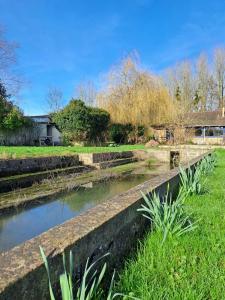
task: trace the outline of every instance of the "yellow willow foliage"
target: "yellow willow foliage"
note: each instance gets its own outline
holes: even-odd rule
[[[142,71],[132,59],[128,58],[122,62],[122,63],[119,67],[115,68],[109,73],[107,85],[104,91],[98,94],[98,104],[110,113],[112,122],[121,123],[125,124],[129,123],[136,126],[141,125],[149,126],[170,123],[174,120],[176,114],[175,107],[167,89],[159,78],[150,74],[146,71]]]

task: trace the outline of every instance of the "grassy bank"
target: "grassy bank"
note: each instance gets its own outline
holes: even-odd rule
[[[125,151],[133,150],[144,149],[144,145],[120,145],[122,146],[114,147],[93,147],[73,146],[69,147],[59,146],[52,147],[52,146],[47,147],[17,146],[0,146],[0,159],[17,158],[36,157],[47,156],[68,155],[72,155],[78,153],[93,153]]]
[[[144,242],[140,246],[137,256],[132,260],[127,263],[125,268],[121,275],[117,290],[121,290],[125,293],[132,291],[136,297],[147,300],[154,299],[225,299],[225,150],[217,150],[218,164],[213,173],[207,177],[206,185],[208,192],[200,195],[189,196],[185,203],[186,211],[193,213],[193,218],[199,220],[197,229],[182,236],[178,237],[168,238],[162,246],[161,237],[156,233],[149,233]]]

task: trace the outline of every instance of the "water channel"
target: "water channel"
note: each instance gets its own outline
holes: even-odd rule
[[[162,166],[159,166],[153,171],[146,168],[137,170],[134,173],[114,179],[109,180],[93,184],[89,183],[84,187],[66,193],[31,207],[18,208],[11,211],[0,216],[0,252],[6,251],[21,243],[38,235],[51,228],[64,222],[69,219],[78,215],[102,202],[111,198],[116,195],[126,191],[135,186],[169,169],[170,168],[166,165]]]

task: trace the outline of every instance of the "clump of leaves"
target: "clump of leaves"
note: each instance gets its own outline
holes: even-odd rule
[[[199,162],[195,168],[190,168],[190,167],[186,170],[184,170],[181,166],[180,168],[180,172],[181,190],[187,195],[185,196],[196,194],[202,194],[205,190],[205,180],[203,180],[203,176],[206,176],[212,173],[216,164],[216,158],[215,154],[211,154],[206,156]]]
[[[113,293],[115,271],[113,274],[110,285],[108,290],[107,295],[104,295],[101,285],[103,279],[106,273],[106,262],[98,273],[96,266],[98,262],[109,254],[103,256],[91,264],[88,258],[84,270],[83,276],[80,283],[75,284],[73,281],[74,275],[74,267],[73,256],[72,251],[70,251],[69,258],[69,270],[67,270],[66,265],[66,260],[65,253],[63,253],[63,267],[64,271],[59,278],[61,294],[62,300],[99,300],[101,299],[112,300],[118,297],[122,299],[129,299],[140,300],[134,297],[130,294],[129,295],[125,295],[121,293]],[[48,262],[46,256],[42,247],[40,247],[40,250],[43,261],[44,262],[48,277],[50,300],[56,300],[53,290],[51,280]]]
[[[202,174],[203,175],[208,175],[212,173],[216,165],[217,157],[216,159],[216,155],[217,154],[213,153],[212,154],[205,156],[201,161],[198,166],[199,167]]]
[[[189,168],[186,170],[181,167],[180,168],[180,178],[181,184],[180,188],[185,195],[186,193],[186,196],[196,194],[200,194],[203,192],[204,188],[204,182],[202,182],[202,172],[200,167],[198,166],[194,169]]]
[[[155,191],[150,193],[146,196],[143,192],[141,192],[146,205],[142,204],[138,211],[142,212],[144,217],[148,218],[152,223],[155,230],[161,233],[163,237],[162,242],[163,244],[166,239],[168,235],[174,235],[179,236],[184,234],[195,229],[197,224],[191,222],[191,217],[185,213],[184,208],[184,200],[186,195],[181,189],[179,193],[175,200],[173,200],[171,194],[167,191],[166,195],[162,199]]]

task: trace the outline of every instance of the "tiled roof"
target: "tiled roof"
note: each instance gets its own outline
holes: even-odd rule
[[[189,126],[225,126],[225,117],[222,116],[222,110],[215,110],[217,111],[198,112],[193,113],[189,113],[187,114],[187,118],[186,125]]]

